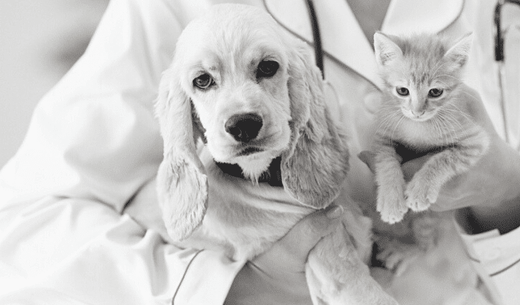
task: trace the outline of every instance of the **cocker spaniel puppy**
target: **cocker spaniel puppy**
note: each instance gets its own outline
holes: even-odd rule
[[[158,171],[158,194],[163,216],[169,235],[183,247],[224,250],[233,259],[251,259],[267,249],[305,215],[329,205],[338,196],[348,169],[348,153],[346,137],[332,120],[324,100],[321,74],[310,61],[304,43],[286,34],[267,13],[250,5],[216,5],[208,13],[190,23],[179,38],[173,63],[163,76],[156,108],[164,141],[164,159]],[[396,304],[370,276],[366,261],[370,253],[370,222],[353,203],[344,202],[344,226],[321,241],[309,255],[306,274],[314,304]]]

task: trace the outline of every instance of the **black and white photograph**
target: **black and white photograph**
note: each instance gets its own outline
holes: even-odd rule
[[[511,305],[520,305],[520,0],[3,0],[0,9],[0,305]]]

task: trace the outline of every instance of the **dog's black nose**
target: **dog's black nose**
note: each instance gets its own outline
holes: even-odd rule
[[[228,133],[234,137],[236,141],[243,142],[248,142],[256,138],[263,124],[262,118],[258,115],[254,113],[245,113],[243,114],[236,114],[229,118],[225,124],[225,129]]]

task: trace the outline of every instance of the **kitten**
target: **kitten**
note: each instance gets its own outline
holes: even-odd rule
[[[467,101],[459,98],[462,69],[466,63],[471,42],[471,36],[467,35],[450,47],[447,39],[439,35],[424,34],[403,38],[376,33],[374,39],[376,58],[384,85],[384,98],[376,120],[380,123],[376,136],[376,181],[379,186],[377,208],[383,220],[390,223],[400,222],[408,209],[415,211],[423,211],[436,201],[441,186],[456,175],[466,171],[478,161],[488,148],[489,139],[482,127],[476,124],[466,112],[468,108]],[[403,148],[419,153],[436,152],[415,175],[411,181],[406,185],[401,168],[402,157],[397,154],[396,149]]]
[[[377,115],[378,128],[376,134],[374,150],[376,154],[375,177],[378,188],[377,208],[383,221],[390,223],[400,222],[409,209],[416,212],[425,211],[436,202],[441,186],[455,176],[466,171],[478,161],[487,150],[489,145],[488,135],[481,126],[477,125],[467,113],[470,105],[465,99],[460,98],[463,68],[466,64],[471,43],[471,35],[466,35],[454,44],[450,44],[449,40],[441,35],[429,34],[414,35],[406,38],[387,35],[379,32],[374,35],[374,43],[376,58],[381,78],[384,84],[384,98]],[[434,228],[439,222],[431,211],[406,216],[407,227],[412,231],[417,243],[424,249],[429,248],[432,243]],[[401,151],[411,151],[415,154],[432,154],[430,158],[407,184],[400,166],[404,158]]]

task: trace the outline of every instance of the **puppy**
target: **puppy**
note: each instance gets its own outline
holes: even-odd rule
[[[332,120],[325,103],[320,73],[310,62],[304,43],[286,35],[268,14],[251,6],[226,4],[214,6],[208,13],[190,23],[179,38],[173,63],[163,76],[156,108],[164,144],[164,159],[158,171],[158,195],[168,233],[181,247],[224,250],[232,259],[251,259],[266,250],[303,217],[316,210],[326,207],[338,196],[348,169],[347,138]],[[366,263],[371,249],[370,222],[353,203],[343,202],[345,209],[343,227],[321,240],[309,255],[305,273],[314,304],[396,304],[370,276]],[[197,145],[200,141],[202,148],[197,152]]]

